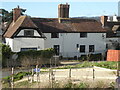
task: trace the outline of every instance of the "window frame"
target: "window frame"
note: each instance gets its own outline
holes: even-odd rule
[[[87,34],[89,33],[86,32],[81,32],[80,34],[80,38],[87,38]]]
[[[59,38],[59,33],[54,33],[56,32],[52,33],[51,34],[51,38]]]
[[[26,29],[28,30],[24,30],[24,36],[34,36],[34,30],[32,30]],[[31,32],[33,34],[28,34],[27,32]]]
[[[37,51],[37,47],[32,47],[34,48],[20,48],[20,51],[26,51],[33,50]]]
[[[95,45],[89,45],[89,52],[95,52]]]
[[[80,45],[80,53],[85,53],[86,49],[86,45]],[[84,50],[81,49],[84,47]]]

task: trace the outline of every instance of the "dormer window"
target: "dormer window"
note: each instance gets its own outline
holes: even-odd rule
[[[34,36],[34,30],[24,30],[24,36]]]
[[[51,33],[51,38],[59,38],[59,33]]]

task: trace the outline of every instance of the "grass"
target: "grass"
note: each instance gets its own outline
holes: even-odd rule
[[[108,83],[110,84],[101,81],[95,82],[97,83],[91,86],[92,83],[85,82],[81,82],[76,84],[73,84],[72,82],[66,81],[68,82],[62,82],[64,83],[58,82],[53,84],[53,88],[59,88],[57,89],[61,88],[67,90],[71,89],[70,90],[72,89],[73,90],[73,88],[77,88],[75,90],[77,89],[78,90],[86,88],[97,88],[95,89],[104,88],[108,88],[113,90],[115,87],[115,82]],[[27,81],[23,81],[23,82],[16,83],[14,86],[14,88],[35,88],[39,87],[37,82],[35,82],[31,83]],[[43,87],[41,88],[52,88],[51,85],[47,84],[49,85],[46,84],[44,87],[41,82],[40,86],[40,88],[42,84]],[[3,88],[8,88],[4,86]]]
[[[74,65],[68,65],[61,67],[56,68],[59,69],[64,69],[77,68],[89,67],[96,66],[110,69],[117,69],[117,62],[104,61],[98,62],[93,62],[85,61],[80,64]]]
[[[18,88],[31,88],[31,86],[35,83],[30,83],[27,81],[22,81],[24,82],[20,82],[14,85],[16,86],[13,87]]]

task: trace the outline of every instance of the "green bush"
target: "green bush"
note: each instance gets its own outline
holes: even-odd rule
[[[19,72],[15,74],[14,74],[13,78],[14,76],[14,81],[17,81],[21,79],[25,76],[30,75],[33,73],[31,72]],[[2,80],[3,83],[8,83],[8,81],[10,81],[12,76],[9,76],[2,78]]]
[[[92,61],[92,60],[97,61],[102,60],[102,54],[100,53],[98,54],[93,54],[85,55],[81,55],[80,60],[87,61],[85,60]]]
[[[2,44],[2,66],[5,67],[6,65],[7,59],[10,59],[12,53],[11,49],[8,45]]]
[[[112,62],[108,61],[105,61],[101,62],[97,62],[93,64],[96,66],[106,68],[113,69],[117,69],[117,62],[112,61],[114,62]]]
[[[39,61],[42,59],[40,58],[45,59],[50,59],[54,54],[54,49],[50,48],[45,50],[34,51],[36,50],[23,51],[16,53],[11,51],[10,47],[7,45],[2,44],[2,65],[3,67],[12,66],[16,67],[17,66],[22,66],[22,60],[26,58],[27,60],[28,58],[28,63],[30,63],[30,65],[32,64],[29,62],[32,62],[33,66],[35,62],[37,62],[38,59],[41,59]],[[18,56],[17,60],[15,60],[13,61],[11,57],[12,57],[13,54],[17,54]]]
[[[39,51],[32,50],[19,52],[17,53],[19,57],[18,58],[18,59],[23,57],[24,56],[28,56],[34,59],[35,58],[37,57],[50,58],[54,55],[54,49],[50,48],[49,49],[43,50],[37,50]]]
[[[3,78],[2,79],[2,83],[8,83],[10,81],[11,77],[12,76],[7,76]]]
[[[88,88],[88,85],[85,83],[80,83],[78,87],[81,88]]]

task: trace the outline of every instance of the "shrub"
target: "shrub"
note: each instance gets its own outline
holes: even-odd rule
[[[30,75],[33,73],[31,72],[19,72],[15,74],[14,74],[13,78],[14,76],[14,81],[17,81],[21,79],[25,76]],[[11,77],[13,76],[8,76],[3,78],[2,79],[3,84],[4,83],[9,83],[7,82],[11,81]]]
[[[7,66],[7,59],[10,59],[12,53],[11,49],[8,45],[2,44],[2,65],[3,67]]]
[[[88,88],[88,85],[85,83],[80,83],[79,86],[79,88]]]
[[[81,55],[80,60],[84,60],[82,61],[86,60],[90,60],[88,61],[94,60],[95,61],[102,60],[102,54],[100,53],[98,54],[93,54],[85,55]]]

